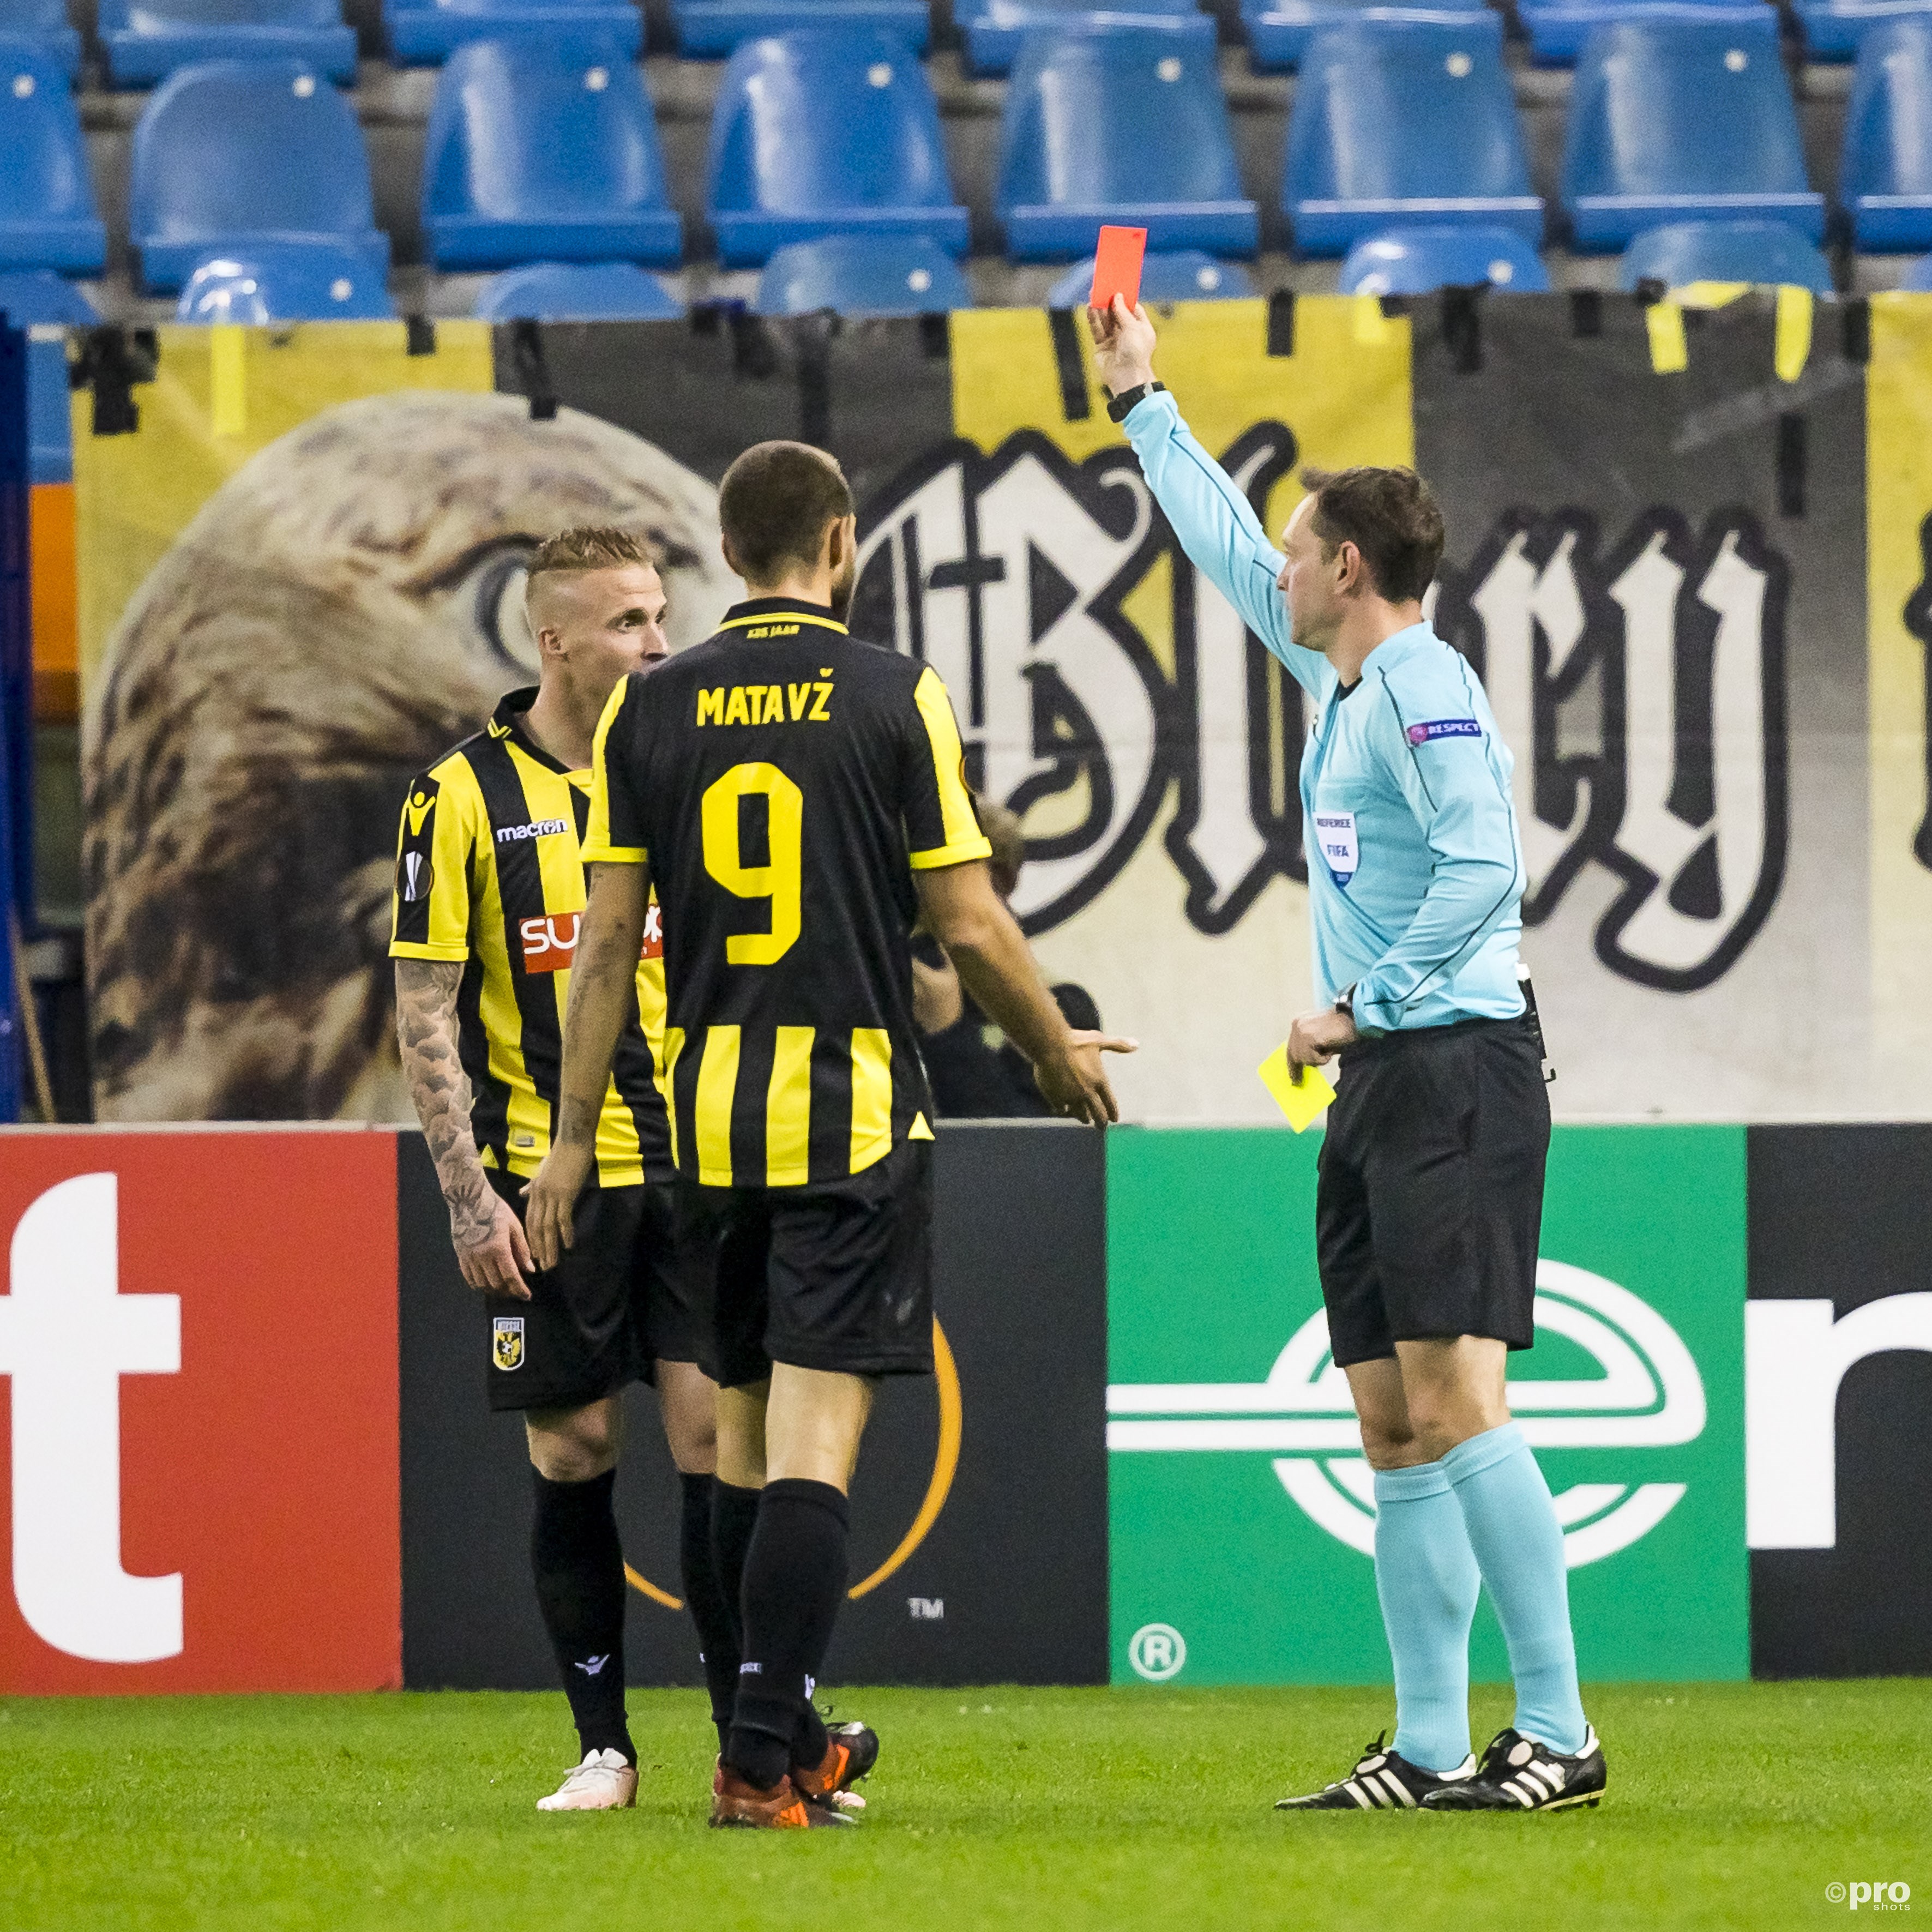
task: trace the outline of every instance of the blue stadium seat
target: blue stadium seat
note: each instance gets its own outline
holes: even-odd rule
[[[1643,230],[1676,220],[1765,219],[1786,221],[1815,242],[1824,232],[1824,200],[1808,187],[1797,118],[1780,58],[1776,15],[1767,7],[1761,20],[1721,22],[1658,20],[1630,21],[1594,31],[1576,64],[1566,134],[1562,198],[1579,250],[1618,250]]]
[[[970,289],[958,263],[929,238],[920,236],[842,235],[789,244],[772,254],[761,275],[754,305],[757,314],[772,316],[796,316],[830,309],[852,317],[890,317],[951,311],[974,306]]]
[[[544,322],[676,320],[686,315],[685,306],[657,277],[629,262],[581,263],[538,262],[501,272],[491,278],[479,292],[472,313],[477,319],[493,321],[528,320]]]
[[[144,284],[152,292],[173,293],[211,252],[243,254],[269,241],[328,241],[352,250],[379,278],[388,272],[388,240],[374,226],[368,158],[353,107],[313,69],[296,62],[221,61],[178,70],[152,95],[134,133],[130,195],[130,237],[140,254]]]
[[[554,42],[561,36],[575,41],[588,34],[598,35],[628,61],[639,55],[643,44],[643,16],[630,0],[384,0],[382,16],[392,55],[400,64],[436,64],[446,62],[458,47],[476,41],[532,35]]]
[[[655,116],[639,71],[613,44],[593,39],[550,43],[522,36],[506,40],[472,42],[454,51],[440,76],[428,126],[422,193],[422,220],[434,264],[442,269],[495,268],[543,260],[676,263],[682,252],[682,220],[669,205]]]
[[[52,331],[62,326],[86,328],[99,322],[99,316],[82,293],[50,272],[0,272],[0,311],[13,326],[40,332],[29,340],[28,369],[31,481],[35,484],[67,482],[72,478],[72,448],[68,356],[64,339]]]
[[[1700,283],[1797,285],[1822,296],[1834,292],[1829,264],[1810,242],[1787,224],[1768,221],[1674,223],[1654,228],[1634,238],[1620,259],[1618,279],[1620,289],[1633,292],[1646,280],[1659,281],[1669,290]]]
[[[357,251],[327,242],[255,242],[243,254],[212,254],[199,263],[184,286],[177,307],[177,320],[186,322],[233,322],[256,325],[304,321],[394,319],[396,313],[383,280]]]
[[[1864,35],[1872,29],[1897,20],[1932,15],[1932,0],[1796,0],[1795,11],[1802,26],[1808,56],[1820,62],[1852,60],[1858,56]]]
[[[1532,187],[1510,82],[1502,62],[1501,18],[1492,14],[1454,25],[1372,20],[1322,31],[1306,50],[1291,115],[1282,200],[1294,223],[1295,248],[1304,256],[1340,256],[1361,238],[1400,224],[1511,228],[1534,247],[1543,236],[1544,207]]]
[[[1255,68],[1265,71],[1286,70],[1298,66],[1315,34],[1325,27],[1347,26],[1358,22],[1409,22],[1454,26],[1484,16],[1487,9],[1477,0],[1461,4],[1449,0],[1438,6],[1371,4],[1360,0],[1244,0],[1241,16]]]
[[[64,0],[0,0],[0,40],[9,45],[24,44],[72,80],[79,71],[81,52],[80,34],[69,22]]]
[[[1198,250],[1150,252],[1144,259],[1141,289],[1142,304],[1251,298],[1256,292],[1249,272],[1238,263],[1221,262]],[[1084,308],[1091,293],[1094,263],[1091,257],[1067,270],[1052,286],[1045,303],[1048,308]]]
[[[1851,214],[1857,248],[1865,251],[1916,250],[1932,245],[1932,14],[1892,22],[1868,34],[1861,47],[1845,127],[1838,196]]]
[[[1340,271],[1338,287],[1342,294],[1419,296],[1444,288],[1483,285],[1513,292],[1546,292],[1552,284],[1537,250],[1518,232],[1504,227],[1414,227],[1388,229],[1360,239],[1352,247]]]
[[[1567,65],[1574,63],[1590,33],[1599,27],[1635,20],[1667,20],[1761,24],[1765,15],[1765,0],[1517,0],[1517,16],[1529,40],[1532,58],[1540,64]]]
[[[906,44],[887,34],[812,28],[745,43],[732,56],[721,80],[710,134],[708,208],[723,262],[733,267],[760,264],[782,245],[840,232],[926,235],[951,255],[964,254],[968,242],[968,211],[954,202],[935,98],[919,63]]]
[[[1197,23],[1164,28],[1085,24],[1036,31],[1028,37],[1008,83],[1001,139],[998,202],[1011,260],[1078,258],[1093,252],[1100,225],[1118,223],[1146,227],[1151,250],[1198,248],[1215,254],[1251,256],[1259,246],[1258,209],[1240,191],[1228,118],[1216,68],[1214,23],[1204,16]]]
[[[154,86],[181,66],[212,60],[268,58],[300,61],[337,82],[353,82],[356,70],[356,36],[342,20],[340,0],[98,0],[98,33],[107,54],[110,76],[116,87],[136,88]]]
[[[924,52],[929,41],[931,20],[927,0],[673,0],[672,10],[681,50],[686,56],[714,58],[728,55],[747,40],[815,27],[890,32],[916,52]]]
[[[67,75],[58,65],[22,43],[0,44],[0,268],[46,268],[75,274],[98,273],[105,266],[106,231],[97,214],[85,142]]]
[[[1918,292],[1932,292],[1932,254],[1928,254],[1912,263],[1906,271],[1898,285],[1901,291]]]
[[[956,0],[956,17],[965,39],[966,64],[971,71],[986,75],[1007,75],[1028,32],[1036,29],[1079,24],[1101,15],[1109,23],[1160,28],[1178,23],[1186,27],[1203,17],[1192,0],[1114,0],[1112,5],[1088,4],[1086,0]]]

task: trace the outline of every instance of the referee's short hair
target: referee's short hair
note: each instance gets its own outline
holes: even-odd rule
[[[759,444],[744,452],[728,469],[719,488],[718,509],[722,532],[740,571],[752,579],[768,580],[785,563],[809,565],[817,560],[829,525],[854,512],[848,482],[835,459],[809,444],[776,440]]]
[[[656,568],[657,561],[641,534],[614,526],[584,526],[567,529],[542,541],[530,558],[526,572],[526,591],[541,575],[572,574],[633,566]]]
[[[1441,510],[1429,485],[1411,468],[1361,466],[1331,471],[1311,467],[1303,470],[1300,480],[1315,500],[1311,524],[1329,556],[1342,542],[1353,542],[1360,553],[1373,588],[1383,598],[1396,604],[1421,598],[1433,578],[1444,547],[1445,530]]]

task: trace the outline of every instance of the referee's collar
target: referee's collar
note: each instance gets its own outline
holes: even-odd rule
[[[740,628],[781,618],[794,618],[847,635],[848,626],[826,605],[787,596],[750,599],[733,604],[726,614],[719,626],[721,631]]]
[[[538,745],[527,728],[526,714],[538,698],[539,686],[527,686],[513,690],[502,699],[489,722],[490,735],[512,742],[520,752],[550,770],[567,776],[573,770]]]

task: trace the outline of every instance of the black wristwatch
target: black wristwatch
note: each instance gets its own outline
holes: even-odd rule
[[[1112,421],[1119,424],[1142,401],[1156,392],[1166,392],[1167,386],[1157,380],[1150,382],[1141,385],[1113,397],[1107,404],[1107,414]]]

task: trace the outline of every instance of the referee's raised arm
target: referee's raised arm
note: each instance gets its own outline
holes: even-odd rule
[[[1108,413],[1124,428],[1150,488],[1190,559],[1225,596],[1251,631],[1319,700],[1333,688],[1334,676],[1318,651],[1296,646],[1284,594],[1285,557],[1270,542],[1253,508],[1235,483],[1196,440],[1152,367],[1156,334],[1142,307],[1129,309],[1118,294],[1111,309],[1088,310],[1101,375],[1113,397]]]

